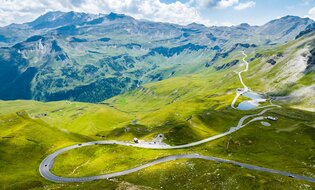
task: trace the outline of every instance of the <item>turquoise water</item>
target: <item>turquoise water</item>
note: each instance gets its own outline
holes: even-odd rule
[[[259,104],[254,104],[248,101],[244,101],[242,102],[238,105],[238,109],[241,110],[248,110],[255,109],[258,105]],[[253,92],[247,92],[243,94],[243,96],[247,97],[253,100],[256,100],[257,102],[264,101],[264,100],[263,96],[260,95]]]
[[[249,103],[251,102],[245,101],[243,102],[242,102],[238,105],[238,109],[241,110],[248,110],[255,109],[257,106],[253,104]]]
[[[253,100],[257,100],[262,99],[264,98],[260,95],[252,92],[247,92],[243,94],[243,96],[247,97]]]

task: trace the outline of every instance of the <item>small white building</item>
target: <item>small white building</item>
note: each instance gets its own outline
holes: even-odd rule
[[[134,138],[134,142],[137,143],[139,143],[139,139],[138,138]]]

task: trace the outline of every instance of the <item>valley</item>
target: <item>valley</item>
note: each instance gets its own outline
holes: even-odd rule
[[[32,22],[0,27],[0,35],[5,37],[0,43],[0,164],[0,184],[2,189],[216,189],[315,189],[315,182],[315,101],[314,55],[315,33],[313,20],[294,16],[286,16],[271,21],[261,26],[252,26],[245,24],[234,26],[207,27],[200,24],[181,25],[134,19],[130,16],[114,13],[97,15],[84,13],[56,11],[47,13]],[[160,133],[163,138],[159,140]]]
[[[94,176],[75,178],[70,178],[60,177],[55,175],[50,172],[54,164],[56,157],[65,152],[73,149],[87,146],[96,145],[116,145],[136,147],[140,148],[157,149],[162,149],[166,150],[171,149],[179,149],[192,147],[218,139],[231,134],[235,132],[250,123],[256,121],[263,120],[269,117],[257,117],[254,116],[260,116],[264,114],[271,109],[266,109],[257,114],[244,116],[240,119],[238,125],[235,127],[231,127],[229,131],[199,141],[187,144],[174,146],[170,146],[166,144],[154,142],[137,142],[134,144],[126,142],[115,141],[111,140],[107,141],[96,141],[75,145],[70,146],[57,151],[51,154],[44,159],[40,165],[39,170],[42,176],[47,179],[51,181],[58,182],[81,182],[92,181],[102,179],[106,179],[123,176],[140,170],[149,167],[162,163],[184,158],[189,159],[201,159],[214,161],[222,163],[227,163],[231,164],[252,170],[261,171],[278,174],[285,176],[294,178],[310,182],[315,183],[315,178],[312,178],[290,173],[261,167],[219,158],[208,156],[204,156],[197,154],[183,154],[173,155],[166,157],[157,159],[153,161],[137,167],[130,169],[109,174],[105,174],[98,176]],[[249,63],[244,59],[248,56],[243,52],[244,56],[243,60],[246,65],[246,69],[238,73],[239,78],[241,83],[245,88],[241,92],[246,93],[250,90],[244,83],[242,79],[241,73],[248,71],[249,67]],[[245,124],[243,123],[246,119],[251,117],[256,117],[249,121]],[[235,102],[240,95],[237,90],[237,94],[233,101]],[[272,104],[269,106],[278,106],[273,104]],[[234,103],[231,104],[233,108]]]

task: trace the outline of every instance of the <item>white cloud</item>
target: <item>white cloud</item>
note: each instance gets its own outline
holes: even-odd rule
[[[198,8],[199,9],[203,9],[207,8],[212,7],[216,4],[216,1],[214,0],[190,0],[187,4],[190,6],[194,6]]]
[[[315,20],[315,7],[314,7],[310,9],[308,13],[308,17],[314,20]]]
[[[238,0],[189,0],[185,3],[178,1],[171,3],[164,3],[159,0],[52,0],[0,0],[0,26],[7,25],[13,23],[23,23],[31,21],[48,11],[65,11],[63,12],[72,11],[98,14],[99,13],[108,14],[109,12],[113,12],[126,14],[138,19],[145,19],[160,22],[167,22],[185,25],[194,22],[204,24],[208,26],[213,25],[228,25],[225,23],[230,23],[229,21],[223,22],[210,21],[204,18],[202,15],[206,9],[222,9],[234,6],[234,10],[241,10],[255,6],[255,2],[251,1],[242,3]]]
[[[55,1],[47,0],[0,0],[0,25],[6,25],[12,23],[21,23],[33,20],[42,14],[48,11],[71,11],[92,13],[96,14],[113,12],[122,13],[132,16],[138,19],[145,19],[162,22],[167,22],[181,24],[188,24],[194,22],[201,23],[207,25],[211,25],[210,21],[203,18],[196,7],[188,3],[182,3],[178,1],[169,4],[163,3],[159,0],[53,0]],[[191,0],[194,1],[203,1],[214,2],[213,0]],[[224,1],[232,1],[230,0],[221,0]]]
[[[200,9],[211,8],[223,9],[229,7],[230,7],[238,3],[240,1],[238,0],[190,0],[189,2],[190,6],[191,4],[195,4],[196,7]]]
[[[256,4],[254,1],[248,1],[250,2],[241,3],[234,7],[234,9],[239,11],[242,10],[243,10],[254,7]]]
[[[238,3],[240,1],[238,0],[222,0],[218,2],[217,7],[218,8],[226,8],[234,5]]]

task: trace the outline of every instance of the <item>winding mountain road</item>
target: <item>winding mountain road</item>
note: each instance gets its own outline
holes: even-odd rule
[[[243,63],[244,62],[246,66],[244,70],[239,72],[238,74],[240,81],[241,82],[243,86],[245,91],[247,92],[249,89],[245,84],[243,81],[241,74],[244,72],[247,72],[249,68],[249,64],[246,60],[247,56],[243,50],[242,53],[244,55],[243,59]]]
[[[129,174],[154,165],[179,159],[200,159],[213,161],[221,163],[226,163],[245,168],[252,170],[266,172],[294,178],[310,182],[315,183],[315,179],[283,171],[276,170],[262,167],[220,158],[209,156],[205,156],[197,154],[181,154],[173,155],[157,159],[153,161],[143,164],[143,165],[126,170],[118,172],[95,176],[83,177],[63,177],[55,175],[50,171],[54,164],[56,157],[61,154],[70,150],[78,148],[87,146],[100,145],[116,145],[127,146],[150,149],[179,149],[192,147],[218,139],[231,134],[237,131],[252,122],[266,119],[262,115],[273,108],[263,109],[260,113],[245,116],[240,119],[236,127],[232,127],[229,131],[204,139],[199,141],[177,146],[172,146],[160,143],[157,144],[153,143],[144,142],[138,143],[131,143],[119,141],[112,140],[104,141],[96,141],[83,143],[70,146],[60,149],[49,155],[42,161],[39,167],[39,171],[42,176],[48,180],[61,183],[68,182],[83,182],[96,180],[103,179],[107,179],[121,176]],[[244,56],[243,60],[246,65],[246,69],[237,73],[243,86],[245,91],[249,91],[249,89],[244,83],[242,79],[241,73],[248,71],[249,65],[247,61],[245,60],[247,56],[243,51]],[[234,109],[234,104],[239,96],[238,92],[231,105]],[[245,120],[249,118],[253,118],[251,120],[244,124]],[[279,106],[271,103],[270,101],[271,105],[266,107],[275,106]]]
[[[239,79],[244,88],[244,92],[243,90],[242,92],[236,91],[236,95],[231,104],[231,107],[235,109],[238,109],[235,106],[235,104],[240,95],[249,91],[249,89],[245,84],[243,81],[241,74],[244,72],[247,72],[249,67],[249,63],[246,60],[247,56],[243,50],[242,53],[244,55],[243,59],[243,63],[244,62],[246,66],[245,69],[239,72],[238,73]]]
[[[145,168],[159,164],[179,159],[199,159],[208,160],[221,163],[226,163],[252,170],[266,172],[270,173],[277,174],[302,180],[315,183],[315,179],[313,178],[303,176],[291,173],[262,167],[248,164],[234,161],[215,157],[209,156],[205,156],[197,154],[181,154],[173,155],[157,159],[153,161],[143,164],[143,165],[126,170],[118,172],[101,175],[96,176],[82,177],[76,177],[72,178],[56,176],[50,172],[51,167],[53,166],[53,162],[56,156],[62,153],[75,148],[79,148],[78,144],[62,149],[49,156],[41,163],[40,168],[41,175],[50,181],[62,183],[67,182],[84,182],[97,180],[102,179],[107,179],[121,176],[136,172]],[[101,144],[118,144],[128,146],[128,143],[125,144],[116,142],[108,142],[106,143],[102,142]],[[82,146],[89,146],[93,145],[99,142],[89,142],[87,143],[83,143]]]

